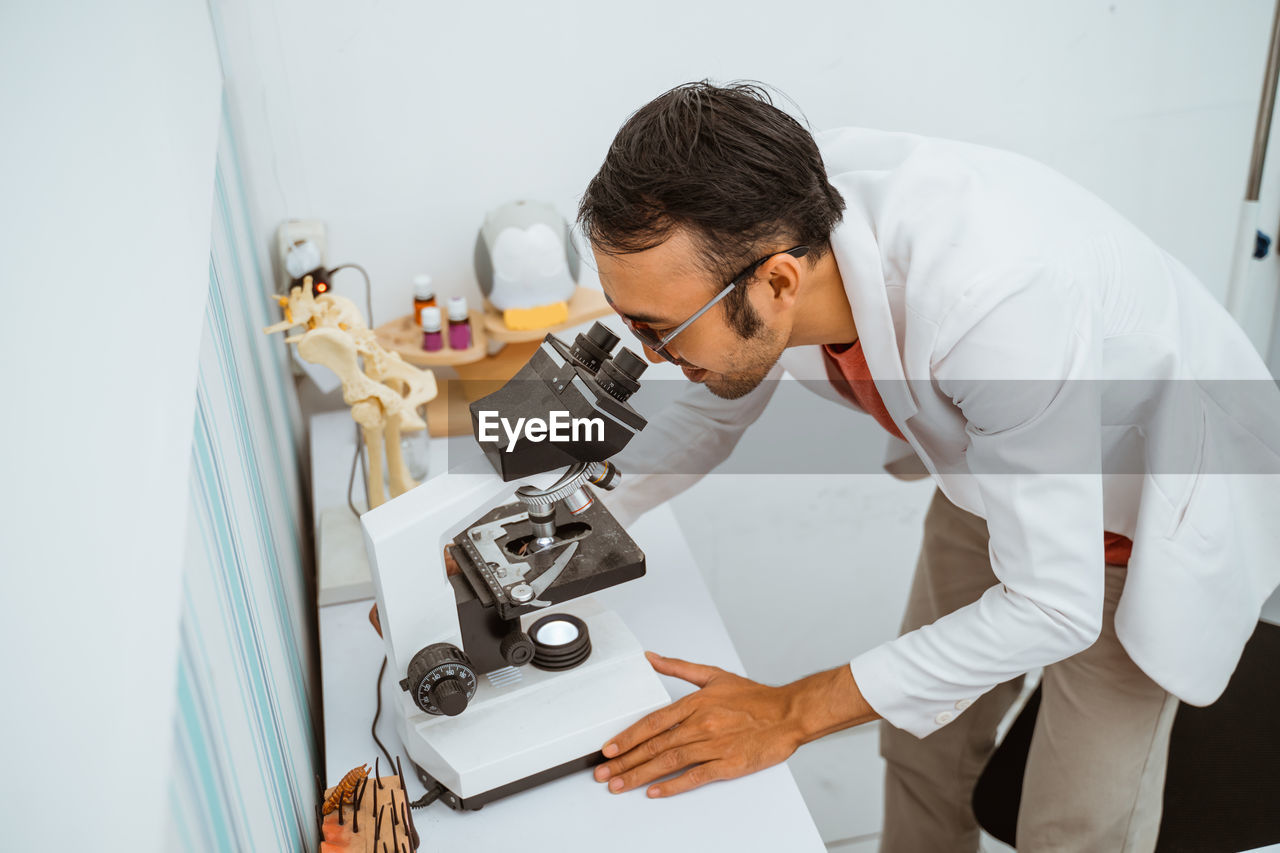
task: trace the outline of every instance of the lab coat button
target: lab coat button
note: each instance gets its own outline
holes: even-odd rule
[[[973,700],[968,698],[959,700],[955,704],[955,708],[959,711],[963,711],[971,705]]]
[[[948,711],[944,711],[935,716],[935,722],[939,725],[944,725],[948,723],[952,720],[954,715]]]

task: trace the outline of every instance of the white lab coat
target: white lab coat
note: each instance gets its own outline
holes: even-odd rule
[[[855,657],[849,666],[870,705],[893,725],[925,737],[997,683],[1080,652],[1097,638],[1103,613],[1103,529],[1135,540],[1125,589],[1116,614],[1117,636],[1133,660],[1156,682],[1189,704],[1208,705],[1223,691],[1268,595],[1280,582],[1280,393],[1244,333],[1194,276],[1104,203],[1055,172],[1021,156],[969,144],[861,129],[841,129],[817,137],[830,178],[848,207],[831,240],[869,368],[890,415],[911,446],[892,438],[887,468],[901,474],[904,460],[922,466],[951,501],[988,521],[992,569],[1000,582],[969,606]],[[695,385],[651,423],[617,460],[625,481],[609,504],[624,522],[685,488],[728,456],[745,428],[762,412],[776,383],[770,382],[738,401],[722,401]],[[770,378],[825,379],[820,346],[788,348]]]

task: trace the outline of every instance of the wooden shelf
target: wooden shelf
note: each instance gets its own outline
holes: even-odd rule
[[[484,316],[484,328],[489,337],[502,343],[519,343],[533,341],[541,341],[547,333],[555,333],[607,315],[612,311],[604,297],[603,291],[578,286],[568,304],[568,316],[566,321],[554,326],[531,330],[513,330],[506,327],[501,312],[486,303],[486,310]]]
[[[375,329],[375,334],[384,348],[397,353],[408,363],[421,367],[435,367],[463,365],[480,361],[486,357],[488,340],[485,331],[485,318],[481,311],[470,311],[469,315],[472,334],[471,346],[464,350],[455,350],[448,348],[448,330],[446,326],[442,331],[446,347],[440,351],[429,352],[422,349],[422,331],[411,315],[406,315],[381,325]]]
[[[608,314],[611,310],[601,291],[578,287],[569,302],[569,314],[566,322],[554,326],[531,330],[511,330],[505,326],[500,312],[486,305],[486,311],[470,311],[473,338],[471,347],[461,351],[446,349],[435,352],[421,350],[422,331],[410,315],[406,315],[379,326],[375,331],[379,341],[389,351],[397,352],[408,363],[421,367],[454,367],[458,375],[456,380],[437,376],[438,395],[425,406],[430,436],[469,434],[471,430],[469,403],[500,388],[526,363],[548,333],[555,333]],[[493,356],[486,353],[491,340],[506,345]]]

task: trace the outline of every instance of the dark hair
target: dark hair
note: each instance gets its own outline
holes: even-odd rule
[[[706,271],[725,281],[770,249],[808,244],[812,264],[829,249],[829,233],[842,218],[845,202],[828,181],[821,156],[811,133],[790,115],[775,106],[767,90],[759,83],[735,82],[720,86],[704,81],[683,84],[664,93],[632,114],[619,130],[600,169],[587,188],[578,208],[578,220],[594,248],[608,254],[629,254],[656,247],[682,227],[692,236]],[[746,298],[746,288],[739,288],[723,300],[731,322],[743,337],[751,337],[760,323]]]

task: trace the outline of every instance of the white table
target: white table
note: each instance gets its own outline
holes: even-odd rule
[[[415,813],[423,850],[487,850],[505,847],[533,851],[789,851],[824,851],[824,846],[787,767],[780,765],[748,777],[714,784],[669,799],[649,800],[642,789],[613,796],[585,770],[490,804],[477,812],[454,812],[438,803]],[[597,593],[593,596],[620,614],[647,649],[741,672],[743,668],[671,511],[664,507],[650,513],[630,531],[647,555],[647,576]],[[373,761],[378,752],[369,731],[375,705],[374,686],[385,647],[366,619],[372,599],[319,608],[327,780],[331,783],[352,767]],[[343,440],[344,421],[327,415],[312,420],[313,495],[344,496],[353,444]],[[411,798],[423,792],[409,767],[387,711],[395,686],[390,676],[384,678],[384,713],[378,728],[381,739],[404,763]],[[673,699],[693,690],[691,684],[663,678]],[[341,489],[319,481],[340,477]],[[438,474],[444,465],[434,464],[431,473]],[[317,500],[316,513],[325,507]],[[444,459],[433,453],[433,463]]]

